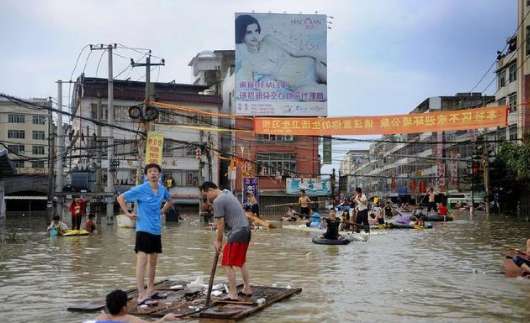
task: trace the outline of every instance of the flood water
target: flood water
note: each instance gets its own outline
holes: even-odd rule
[[[451,223],[435,223],[433,230],[395,230],[371,235],[369,242],[354,242],[346,246],[324,246],[311,243],[311,233],[286,230],[259,231],[254,234],[248,257],[252,281],[259,284],[302,287],[302,293],[268,308],[244,321],[249,322],[344,322],[353,321],[376,322],[414,322],[429,321],[452,322],[521,322],[530,320],[530,279],[507,279],[501,273],[502,251],[509,247],[523,248],[525,240],[530,237],[530,224],[523,219],[499,216],[475,216],[474,220],[463,214]],[[70,303],[100,298],[113,289],[134,287],[134,231],[101,224],[102,230],[96,236],[49,239],[45,232],[45,219],[41,217],[11,217],[7,216],[5,232],[8,242],[0,245],[0,322],[80,322],[95,315],[66,312],[66,306]],[[201,274],[207,282],[213,256],[212,243],[214,236],[196,217],[188,216],[181,225],[167,224],[163,232],[163,253],[159,261],[157,278],[193,279]],[[217,278],[226,279],[221,268]]]

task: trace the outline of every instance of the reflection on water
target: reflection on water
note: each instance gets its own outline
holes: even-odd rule
[[[452,223],[437,223],[431,231],[397,230],[371,236],[368,243],[354,242],[346,246],[327,246],[311,244],[311,233],[284,230],[262,231],[255,233],[248,257],[253,282],[270,285],[303,287],[302,293],[284,302],[276,304],[248,320],[254,322],[293,322],[398,321],[403,322],[432,321],[467,321],[471,322],[526,321],[530,316],[530,280],[506,279],[500,272],[502,260],[501,252],[507,247],[522,247],[525,240],[530,237],[530,223],[493,215],[489,220],[479,216],[472,220],[463,215]],[[44,218],[7,218],[6,236],[10,238],[0,245],[0,310],[3,322],[79,322],[95,315],[70,313],[65,310],[67,304],[99,298],[114,288],[128,288],[134,286],[134,230],[103,226],[103,230],[95,236],[49,239],[46,234]],[[158,278],[190,279],[202,274],[206,280],[213,258],[212,233],[193,217],[187,217],[182,225],[167,225],[163,233],[163,254],[159,260]],[[218,270],[219,279],[225,279],[223,271]]]

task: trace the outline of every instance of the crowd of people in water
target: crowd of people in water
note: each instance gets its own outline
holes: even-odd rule
[[[318,205],[321,201],[313,201],[302,189],[297,202],[289,206],[282,220],[289,222],[304,222],[307,227],[327,229],[322,238],[331,239],[340,239],[339,231],[369,232],[371,226],[384,225],[389,222],[402,225],[423,226],[427,215],[432,214],[447,216],[448,210],[445,200],[442,195],[437,197],[431,187],[418,205],[411,204],[407,201],[396,203],[390,199],[383,200],[376,196],[369,199],[359,186],[353,195],[344,197],[334,201],[326,201],[330,206],[326,216],[321,216]],[[299,206],[299,213],[294,207]]]
[[[303,223],[308,227],[325,229],[322,239],[336,240],[341,239],[340,231],[344,231],[369,233],[371,227],[390,223],[422,227],[428,215],[447,216],[448,212],[445,199],[437,198],[432,187],[418,204],[411,204],[407,201],[398,204],[390,199],[383,200],[376,196],[369,199],[359,186],[353,195],[332,201],[324,201],[328,207],[323,209],[322,216],[319,211],[319,205],[322,201],[314,200],[302,189],[296,203],[289,204],[286,213],[281,219],[288,222]],[[246,264],[246,256],[251,237],[252,225],[267,222],[260,218],[260,206],[253,193],[246,193],[244,204],[240,202],[230,190],[222,190],[213,182],[206,182],[201,185],[200,191],[204,199],[201,210],[202,216],[215,219],[216,237],[213,242],[216,252],[222,255],[222,263],[228,278],[228,291],[227,300],[238,302],[240,297],[252,295],[248,270]],[[157,294],[154,285],[158,256],[162,252],[161,235],[161,217],[173,208],[172,195],[159,181],[161,170],[160,165],[148,164],[144,170],[147,181],[120,195],[117,201],[125,215],[136,222],[136,239],[134,251],[136,255],[137,305],[141,306],[157,300]],[[106,296],[106,312],[97,317],[98,321],[119,320],[130,322],[145,322],[127,313],[127,294],[117,289]],[[73,230],[80,230],[83,216],[87,218],[82,228],[90,233],[97,232],[93,213],[87,211],[87,201],[80,197],[75,197],[69,207]],[[530,239],[528,239],[526,252],[520,251],[513,257],[513,261],[525,275],[530,273]],[[68,227],[57,214],[47,228],[51,235],[60,235],[68,232]],[[236,284],[236,271],[240,271],[243,281],[243,288],[239,291]],[[178,319],[174,314],[168,314],[157,322]],[[137,203],[138,207],[134,212],[129,209],[128,203]],[[144,276],[148,277],[147,288],[144,283]]]

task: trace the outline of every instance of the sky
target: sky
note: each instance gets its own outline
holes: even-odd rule
[[[57,93],[55,81],[74,79],[84,70],[87,76],[107,77],[107,60],[104,56],[100,64],[101,51],[80,50],[88,44],[119,43],[131,47],[152,49],[153,54],[165,59],[167,65],[153,71],[152,81],[186,83],[191,82],[191,69],[187,64],[201,50],[234,49],[234,12],[319,13],[329,15],[332,29],[328,30],[328,116],[375,115],[407,113],[428,97],[446,95],[470,91],[495,59],[497,50],[504,48],[506,39],[516,30],[516,0],[438,0],[434,1],[410,0],[293,1],[289,0],[243,1],[197,0],[193,1],[161,0],[144,1],[132,0],[2,0],[0,4],[0,48],[3,56],[0,62],[0,92],[22,97],[56,97]],[[120,49],[116,52],[124,57],[114,57],[114,74],[128,67],[129,57],[140,58],[139,53],[130,50]],[[123,77],[143,80],[144,69],[123,72]],[[494,77],[493,70],[474,91],[483,91]],[[494,81],[486,92],[494,95],[495,85]],[[82,52],[75,70],[76,57]],[[65,88],[64,95],[67,100],[68,92]]]

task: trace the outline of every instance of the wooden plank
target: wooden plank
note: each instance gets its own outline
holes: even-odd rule
[[[233,317],[234,319],[239,320],[249,316],[270,306],[275,303],[287,298],[291,297],[292,295],[301,293],[302,289],[300,288],[295,288],[293,289],[287,289],[285,292],[280,294],[273,298],[268,300],[263,304],[253,308],[248,311],[242,312],[239,314]]]
[[[207,310],[203,311],[199,314],[199,318],[228,319],[239,320],[249,316],[270,306],[275,303],[287,298],[302,291],[302,288],[296,288],[290,289],[262,286],[252,286],[254,293],[251,298],[252,300],[261,298],[265,298],[265,303],[262,304],[248,305],[228,304],[224,306],[220,305],[213,306]]]

